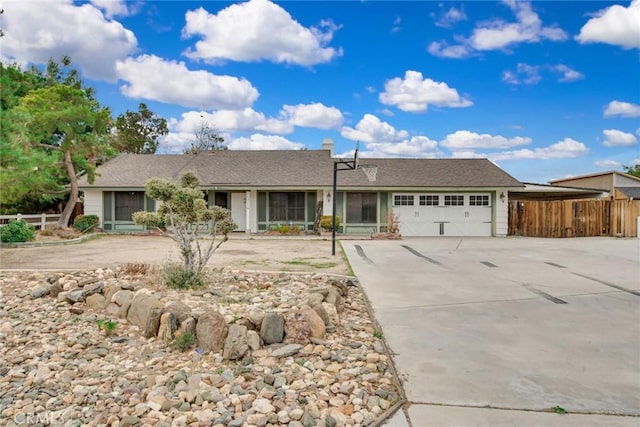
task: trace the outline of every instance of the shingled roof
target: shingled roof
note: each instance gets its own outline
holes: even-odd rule
[[[229,188],[269,187],[288,188],[327,187],[332,185],[333,160],[328,150],[271,150],[255,151],[226,150],[191,155],[145,155],[123,154],[98,167],[95,183],[89,184],[84,176],[80,181],[80,188],[143,188],[146,181],[152,177],[177,179],[182,172],[191,170],[196,172],[204,188],[218,187]],[[396,188],[513,187],[523,187],[523,184],[486,159],[362,159],[361,164],[375,164],[378,168],[376,182],[369,182],[362,171],[341,171],[338,177],[339,187]]]

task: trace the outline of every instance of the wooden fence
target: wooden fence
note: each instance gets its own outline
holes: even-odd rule
[[[554,201],[524,201],[510,200],[508,216],[509,224],[508,235],[539,237],[576,237],[599,236],[638,237],[637,219],[640,215],[640,200],[576,200]]]
[[[0,215],[0,227],[7,224],[10,220],[22,220],[33,225],[37,229],[44,230],[48,226],[52,226],[56,225],[61,215],[59,214],[43,214],[28,214],[6,215]]]

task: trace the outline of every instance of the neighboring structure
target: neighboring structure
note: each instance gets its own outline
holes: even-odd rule
[[[616,200],[625,199],[633,199],[637,200],[640,196],[640,178],[631,175],[616,171],[608,171],[599,173],[584,175],[549,181],[552,186],[566,186],[585,189],[594,189],[606,191],[610,197]]]
[[[523,185],[487,159],[366,159],[366,164],[375,164],[378,169],[376,182],[369,182],[362,171],[341,171],[338,175],[338,192],[332,195],[333,162],[339,160],[332,157],[332,145],[325,140],[322,150],[278,151],[242,151],[230,150],[201,153],[197,155],[121,155],[98,168],[95,182],[90,185],[84,177],[79,188],[84,191],[85,213],[98,215],[104,231],[129,231],[142,229],[131,221],[131,213],[140,210],[155,210],[158,204],[144,195],[144,184],[151,176],[177,179],[182,172],[191,170],[196,172],[209,203],[230,209],[239,231],[254,233],[266,231],[283,224],[293,224],[311,232],[320,206],[322,215],[332,215],[332,198],[337,197],[337,216],[342,219],[341,233],[362,234],[386,231],[388,215],[397,215],[402,236],[507,236],[507,201],[509,192],[521,189]]]
[[[521,189],[510,191],[509,196],[510,201],[553,201],[562,200],[585,199],[597,199],[610,198],[609,193],[605,190],[582,188],[569,187],[556,185],[550,185],[531,183],[523,183],[524,187]]]

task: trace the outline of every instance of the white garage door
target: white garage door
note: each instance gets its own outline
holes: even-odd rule
[[[492,219],[491,196],[487,193],[394,193],[393,198],[393,212],[398,218],[400,233],[404,236],[492,236]]]

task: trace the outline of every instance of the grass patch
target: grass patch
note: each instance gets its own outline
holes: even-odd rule
[[[306,258],[297,258],[287,261],[282,261],[283,264],[312,267],[318,269],[323,269],[336,267],[337,263],[329,261],[325,262],[314,261],[317,259],[312,257]]]
[[[567,414],[567,411],[563,408],[559,406],[556,406],[551,408],[551,412],[558,414]]]

